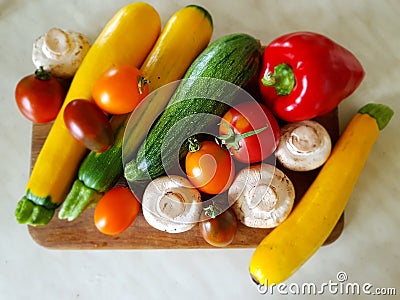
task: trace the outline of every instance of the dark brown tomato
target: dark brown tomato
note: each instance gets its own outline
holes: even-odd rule
[[[206,242],[213,246],[218,247],[225,247],[232,243],[236,235],[237,231],[237,220],[235,214],[230,208],[213,218],[207,216],[205,211],[203,212],[202,219],[203,221],[199,222],[199,229],[202,236]]]
[[[105,114],[95,103],[85,100],[78,99],[70,102],[65,108],[63,116],[65,124],[68,129],[74,138],[81,142],[89,149],[96,152],[104,152],[114,143],[114,135],[109,120]]]

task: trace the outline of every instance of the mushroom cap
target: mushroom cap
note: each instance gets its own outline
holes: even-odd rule
[[[285,220],[291,211],[294,203],[295,195],[294,186],[288,177],[280,170],[274,166],[269,164],[262,163],[242,169],[236,177],[228,192],[228,198],[233,203],[232,207],[238,219],[245,225],[249,227],[260,228],[272,228],[277,226]]]
[[[328,132],[322,125],[315,121],[311,120],[307,120],[299,122],[291,123],[284,125],[281,129],[280,141],[277,149],[275,155],[279,162],[286,168],[295,171],[308,171],[313,170],[323,165],[329,156],[332,148],[331,139]]]
[[[34,41],[32,53],[32,60],[36,68],[42,67],[56,77],[65,78],[69,78],[73,77],[90,47],[90,43],[85,36],[78,32],[67,30],[63,30],[59,28],[52,28],[47,32],[40,36]]]
[[[168,175],[159,177],[150,182],[147,186],[143,195],[142,208],[144,217],[149,224],[156,229],[170,233],[178,233],[190,230],[199,221],[202,210],[201,196],[198,190],[194,188],[186,178],[175,175]]]

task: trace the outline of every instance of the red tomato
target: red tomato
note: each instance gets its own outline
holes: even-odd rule
[[[232,159],[228,151],[222,148],[214,142],[210,141],[206,141],[199,143],[200,149],[194,152],[189,152],[186,157],[185,163],[186,173],[192,184],[201,191],[208,194],[220,194],[229,188],[235,176],[235,167]]]
[[[239,104],[231,109],[224,115],[220,125],[219,131],[222,142],[238,161],[246,163],[254,163],[262,161],[271,155],[276,149],[279,142],[280,134],[280,129],[277,121],[273,115],[266,106],[255,101],[247,101]],[[246,137],[250,132],[259,130],[260,132]]]
[[[18,83],[15,90],[15,97],[17,105],[22,114],[29,120],[36,123],[47,123],[53,121],[61,108],[66,92],[62,85],[53,77],[51,77],[49,73],[40,68],[36,72],[21,79]]]
[[[216,247],[225,247],[232,243],[236,235],[237,231],[237,220],[235,215],[231,209],[229,209],[220,214],[213,218],[207,217],[203,211],[202,220],[204,217],[204,221],[199,222],[199,229],[201,234],[205,241],[212,245]]]
[[[72,101],[66,105],[63,116],[65,124],[70,132],[77,140],[81,142],[89,149],[96,152],[102,152],[107,150],[114,142],[114,136],[111,125],[106,116],[96,105],[96,104],[90,101],[77,99]]]
[[[100,76],[95,82],[92,93],[93,98],[97,105],[104,111],[110,114],[123,114],[132,112],[141,101],[143,99],[147,96],[149,91],[148,84],[140,70],[133,66],[127,65],[120,65],[111,68]]]
[[[98,230],[103,233],[109,235],[115,235],[121,233],[129,227],[135,219],[140,209],[140,203],[133,194],[127,187],[118,186],[110,190],[106,193],[104,195],[97,204],[94,213],[94,223]]]

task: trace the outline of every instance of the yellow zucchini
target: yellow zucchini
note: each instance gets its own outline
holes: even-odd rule
[[[87,149],[71,136],[63,121],[63,111],[65,106],[74,99],[84,99],[91,100],[92,87],[98,76],[114,65],[123,64],[129,64],[140,67],[155,43],[161,31],[161,21],[158,12],[149,4],[142,2],[136,2],[127,5],[119,10],[107,24],[89,50],[74,77],[62,108],[57,117],[45,142],[36,162],[27,185],[25,198],[37,205],[50,209],[57,207],[63,200],[74,179],[80,163],[85,154]]]
[[[200,6],[190,5],[179,10],[168,20],[156,43],[140,69],[149,81],[149,90],[152,91],[164,85],[182,78],[187,69],[193,61],[208,44],[211,38],[213,29],[211,15]],[[74,220],[82,213],[84,209],[98,200],[104,192],[108,191],[123,174],[122,159],[122,141],[128,116],[114,116],[111,122],[112,126],[117,123],[115,142],[111,148],[102,153],[91,152],[80,166],[78,178],[74,183],[72,188],[62,205],[58,215],[60,219]],[[154,120],[168,101],[168,97],[153,97],[139,108],[140,112],[134,114],[141,117],[139,121],[131,120],[129,130],[131,138],[129,148],[140,142],[141,136],[146,133],[141,124]]]
[[[162,86],[182,78],[188,68],[195,59],[207,46],[210,41],[213,30],[213,25],[212,18],[208,11],[201,7],[196,5],[188,5],[175,13],[167,22],[153,50],[147,58],[141,69],[146,79],[150,81],[149,88],[151,92]],[[143,128],[142,124],[151,124],[160,114],[169,100],[164,89],[161,94],[153,93],[146,101],[146,105],[140,105],[131,117],[125,133],[123,145],[123,157],[125,161],[129,160],[129,155],[134,152],[144,138],[147,133]],[[171,95],[173,90],[171,87]]]
[[[250,274],[255,281],[262,285],[271,285],[278,284],[286,280],[314,254],[328,237],[343,212],[370,152],[379,135],[380,130],[384,128],[391,119],[393,112],[389,107],[381,104],[366,104],[352,119],[338,140],[329,158],[312,184],[287,219],[267,236],[263,240],[256,249],[250,262]]]
[[[210,14],[202,7],[195,5],[190,5],[181,9],[171,16],[164,28],[151,53],[146,59],[141,69],[146,79],[150,81],[150,89],[154,90],[168,83],[182,78],[188,68],[193,61],[208,44],[211,38],[213,29],[212,20]]]

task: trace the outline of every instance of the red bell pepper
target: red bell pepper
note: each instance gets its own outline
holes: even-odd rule
[[[341,101],[353,93],[363,80],[365,73],[361,64],[351,52],[325,36],[311,32],[295,32],[278,37],[265,48],[263,56],[263,63],[259,81],[261,95],[264,101],[277,117],[285,121],[294,122],[310,119],[327,113],[334,109]]]

